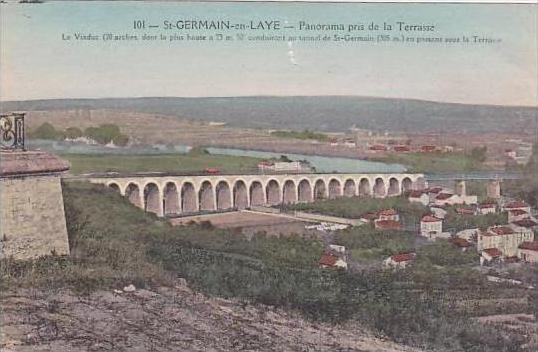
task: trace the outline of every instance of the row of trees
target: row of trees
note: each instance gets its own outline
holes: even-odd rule
[[[57,140],[74,139],[82,137],[90,138],[100,144],[104,144],[113,143],[118,146],[126,146],[130,138],[126,135],[122,134],[119,127],[114,124],[102,124],[97,127],[89,127],[83,130],[77,127],[69,127],[62,131],[55,128],[52,124],[45,122],[29,134],[30,138],[53,140]]]

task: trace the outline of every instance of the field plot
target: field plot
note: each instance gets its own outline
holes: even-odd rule
[[[174,225],[180,225],[187,224],[193,221],[198,223],[208,221],[215,227],[224,229],[237,228],[241,228],[243,233],[250,235],[260,232],[264,232],[270,235],[281,235],[301,234],[305,235],[309,234],[314,235],[320,233],[315,230],[306,230],[305,227],[306,222],[296,220],[290,217],[275,215],[258,213],[245,211],[239,212],[231,212],[216,214],[212,214],[175,218],[169,221]]]

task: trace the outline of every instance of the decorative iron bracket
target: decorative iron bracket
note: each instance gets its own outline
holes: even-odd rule
[[[25,150],[25,134],[24,121],[25,113],[11,113],[7,114],[0,114],[0,150]]]

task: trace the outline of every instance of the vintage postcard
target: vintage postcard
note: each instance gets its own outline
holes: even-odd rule
[[[96,1],[0,0],[0,350],[7,351],[419,351],[538,352],[538,92],[537,3],[400,3]]]

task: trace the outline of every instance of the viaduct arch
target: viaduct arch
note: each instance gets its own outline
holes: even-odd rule
[[[90,182],[103,184],[124,196],[134,205],[159,216],[164,216],[232,209],[244,209],[253,206],[272,206],[282,204],[303,203],[321,199],[334,199],[340,197],[370,197],[381,198],[399,195],[406,191],[426,188],[427,184],[422,174],[402,173],[404,174],[303,174],[247,175],[202,175],[198,176],[174,175],[109,176],[87,177]]]

